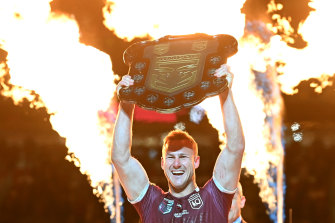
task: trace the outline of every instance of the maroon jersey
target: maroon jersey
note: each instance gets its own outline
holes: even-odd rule
[[[228,223],[228,215],[232,200],[234,194],[228,194],[219,190],[211,178],[201,189],[197,188],[194,192],[184,197],[179,198],[175,197],[169,193],[164,192],[160,187],[151,184],[141,201],[133,204],[140,216],[142,222],[145,223]]]

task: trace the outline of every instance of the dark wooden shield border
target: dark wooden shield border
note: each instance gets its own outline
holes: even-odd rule
[[[213,75],[215,71],[222,64],[226,63],[228,58],[236,53],[238,44],[237,40],[233,37],[225,34],[213,35],[209,35],[201,33],[178,36],[166,36],[157,40],[137,42],[128,47],[124,52],[123,59],[125,64],[129,66],[128,74],[134,79],[134,85],[126,88],[122,88],[119,92],[119,99],[134,103],[143,108],[149,110],[154,110],[161,113],[172,113],[184,108],[188,108],[197,104],[204,100],[205,98],[220,94],[226,90],[228,84],[224,76],[219,78]]]

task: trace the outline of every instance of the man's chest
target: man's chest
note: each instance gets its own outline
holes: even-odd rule
[[[158,201],[151,213],[153,219],[157,219],[157,222],[172,222],[176,223],[180,222],[195,223],[205,223],[213,222],[213,219],[219,219],[223,218],[223,212],[219,211],[215,205],[212,199],[210,199],[204,195],[200,195],[200,193],[193,193],[190,197],[183,199],[172,199],[168,197],[161,199],[159,203]]]

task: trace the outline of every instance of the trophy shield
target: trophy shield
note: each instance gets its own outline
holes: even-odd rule
[[[188,108],[197,104],[207,98],[224,92],[228,87],[227,80],[223,77],[214,77],[215,70],[222,64],[226,63],[228,58],[236,53],[238,44],[236,39],[230,35],[222,34],[212,36],[205,34],[199,33],[195,34],[178,36],[166,36],[157,40],[149,41],[143,41],[135,43],[130,46],[124,51],[123,60],[129,67],[128,73],[134,81],[134,85],[121,88],[119,92],[119,99],[131,102],[136,104],[142,108],[149,110],[154,110],[161,113],[172,113],[184,108]]]

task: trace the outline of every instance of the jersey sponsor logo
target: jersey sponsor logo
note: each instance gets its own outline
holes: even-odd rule
[[[164,200],[160,203],[159,208],[158,206],[160,212],[164,214],[170,213],[172,209],[174,202],[174,200],[170,200],[166,198],[164,198]]]
[[[191,209],[199,209],[203,206],[203,202],[201,197],[199,193],[194,193],[196,194],[191,195],[188,199],[189,202],[191,207],[193,208]]]
[[[183,212],[178,213],[174,213],[174,217],[179,218],[186,214],[188,214],[190,213],[186,210],[181,211]]]

